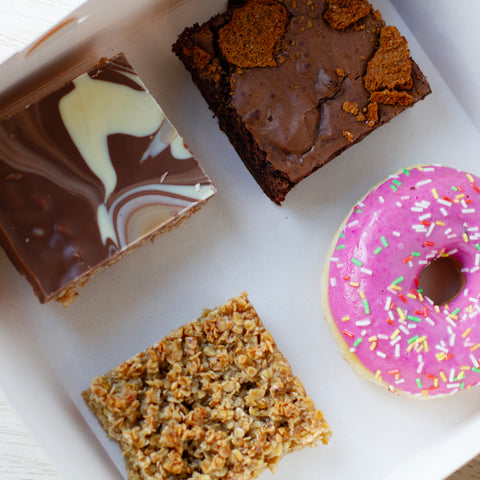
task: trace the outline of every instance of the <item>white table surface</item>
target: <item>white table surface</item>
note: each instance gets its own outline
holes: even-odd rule
[[[0,387],[0,480],[57,480],[61,478],[41,447],[32,436],[7,399]],[[0,0],[0,63],[14,52],[25,46],[53,25],[80,4],[83,0]],[[479,456],[450,476],[447,480],[480,480],[480,456]]]

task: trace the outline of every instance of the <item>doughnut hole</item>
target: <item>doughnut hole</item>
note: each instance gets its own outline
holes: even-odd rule
[[[465,275],[461,272],[462,266],[461,262],[457,259],[453,257],[439,257],[428,264],[420,273],[418,278],[419,282],[419,286],[422,290],[422,294],[432,300],[435,305],[441,306],[446,304],[453,300],[463,289],[466,282]]]

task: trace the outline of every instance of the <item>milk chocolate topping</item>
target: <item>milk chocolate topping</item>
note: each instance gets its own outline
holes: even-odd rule
[[[295,15],[290,18],[275,67],[246,69],[231,74],[232,103],[261,148],[267,153],[267,159],[275,168],[283,171],[292,182],[296,182],[318,167],[320,158],[327,158],[345,145],[345,137],[338,133],[347,130],[357,139],[366,125],[341,114],[343,102],[353,99],[363,107],[367,106],[371,94],[365,89],[364,78],[368,59],[372,58],[377,50],[379,33],[384,23],[369,16],[361,20],[362,28],[350,28],[339,30],[327,25],[321,14],[314,18],[309,15]],[[338,71],[344,71],[344,76],[339,76]]]
[[[45,302],[64,292],[73,283],[132,247],[160,227],[174,221],[214,193],[214,188],[203,170],[185,147],[183,141],[122,54],[91,72],[81,76],[17,114],[0,122],[0,240],[8,255],[18,269],[32,284],[41,301]]]
[[[230,0],[227,11],[213,17],[204,24],[185,29],[173,47],[174,52],[181,58],[219,122],[243,161],[269,198],[280,204],[291,189],[303,179],[373,131],[431,92],[425,77],[410,56],[406,41],[394,27],[386,27],[378,11],[373,10],[367,0]],[[268,25],[259,35],[251,34],[263,24]],[[400,61],[402,66],[401,81],[395,75]],[[248,20],[238,21],[241,12],[248,12]],[[269,50],[273,56],[261,56],[268,46],[276,46]],[[369,90],[372,83],[389,90]],[[356,104],[355,114],[342,106]],[[276,23],[285,27],[274,29],[268,27]],[[403,81],[404,74],[408,74],[411,81]],[[228,43],[224,38],[223,32],[228,32]],[[268,9],[268,23],[263,20]],[[367,67],[370,63],[370,68],[366,85]],[[253,54],[258,62],[251,62]]]

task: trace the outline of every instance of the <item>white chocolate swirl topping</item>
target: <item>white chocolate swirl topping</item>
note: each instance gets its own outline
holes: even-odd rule
[[[159,106],[123,55],[119,55],[90,72],[79,77],[15,115],[0,122],[0,242],[16,265],[32,284],[42,301],[47,301],[99,267],[120,258],[120,253],[132,248],[157,231],[176,223],[215,193],[212,183],[186,146]]]

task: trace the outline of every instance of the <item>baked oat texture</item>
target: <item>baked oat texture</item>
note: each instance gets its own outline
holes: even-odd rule
[[[124,455],[129,480],[150,479],[194,479],[199,480],[232,479],[239,480],[255,478],[268,467],[274,471],[281,457],[300,448],[328,442],[331,431],[321,412],[317,409],[298,378],[293,376],[290,365],[276,346],[271,334],[266,330],[244,292],[213,310],[206,310],[199,319],[174,331],[158,343],[92,381],[90,388],[81,394],[109,437],[118,442]]]

